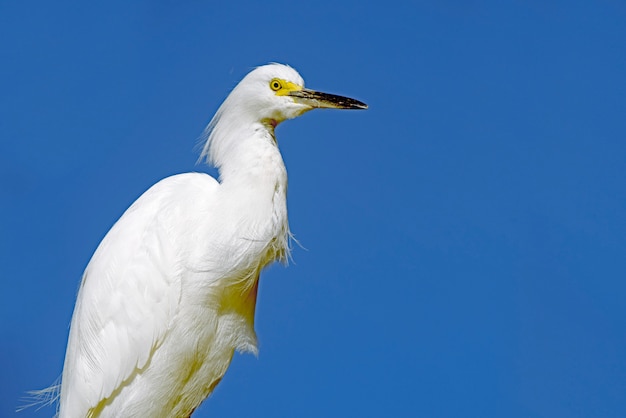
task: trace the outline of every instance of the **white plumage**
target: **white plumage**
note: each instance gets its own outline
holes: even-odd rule
[[[300,75],[289,66],[271,64],[255,69],[242,80],[223,103],[207,129],[207,141],[202,153],[220,172],[220,182],[205,174],[189,173],[166,178],[149,189],[129,208],[101,242],[84,273],[72,320],[62,380],[59,413],[61,418],[92,417],[188,417],[209,394],[225,373],[235,350],[257,353],[254,314],[259,273],[270,262],[287,259],[289,235],[286,200],[287,174],[274,135],[275,125],[317,107],[366,108],[363,103],[350,99],[307,90]]]

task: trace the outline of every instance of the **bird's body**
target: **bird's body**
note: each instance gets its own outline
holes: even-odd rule
[[[220,170],[220,182],[202,173],[187,173],[166,178],[153,186],[134,203],[107,234],[93,256],[83,276],[71,325],[60,396],[59,418],[95,417],[188,417],[210,393],[226,372],[235,350],[256,353],[254,314],[260,272],[268,263],[288,258],[289,230],[286,205],[287,173],[274,136],[276,124],[312,109],[312,98],[297,100],[288,92],[281,96],[271,83],[275,80],[297,92],[307,92],[299,75],[290,67],[273,64],[255,69],[233,90],[212,121],[203,153]]]
[[[284,196],[273,199],[273,187],[260,184],[254,193],[255,201],[228,198],[238,194],[205,174],[191,173],[167,178],[151,188],[134,204],[106,236],[86,270],[72,325],[67,357],[74,359],[77,367],[67,366],[63,379],[62,404],[69,417],[86,416],[91,410],[103,417],[136,416],[187,416],[204,399],[226,371],[235,349],[256,352],[256,340],[253,327],[257,282],[261,268],[288,250],[275,244],[286,243],[287,221]],[[276,223],[267,224],[261,216],[235,216],[242,213],[268,214]],[[260,210],[243,212],[235,204],[253,206]],[[282,178],[275,178],[276,185],[286,181],[283,170]],[[215,205],[220,201],[234,204]],[[206,246],[207,237],[211,242],[211,247]],[[94,328],[100,331],[95,335],[91,332]],[[95,352],[97,362],[91,363]]]

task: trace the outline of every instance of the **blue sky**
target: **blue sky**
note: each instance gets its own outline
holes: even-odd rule
[[[626,7],[620,1],[442,2],[175,2],[171,1],[86,3],[0,2],[0,256],[3,291],[0,295],[0,416],[11,416],[24,391],[49,386],[61,373],[70,318],[81,273],[102,237],[132,201],[157,180],[183,171],[214,171],[197,163],[196,140],[230,89],[254,66],[277,60],[297,68],[311,88],[354,97],[371,105],[366,112],[317,111],[281,125],[276,132],[289,173],[290,226],[305,250],[296,246],[291,267],[271,266],[262,277],[256,319],[260,356],[236,356],[226,378],[194,417],[337,417],[352,416],[463,417],[626,417]],[[20,412],[21,418],[51,416],[53,408]]]

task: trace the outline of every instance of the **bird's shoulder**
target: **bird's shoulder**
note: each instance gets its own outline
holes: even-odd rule
[[[189,172],[170,176],[161,180],[148,189],[131,207],[132,208],[151,201],[158,204],[176,203],[185,202],[185,198],[203,198],[210,197],[215,194],[219,186],[218,180],[205,173],[195,172]]]

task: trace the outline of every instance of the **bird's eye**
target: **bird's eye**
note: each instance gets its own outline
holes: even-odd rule
[[[281,89],[282,88],[282,84],[281,81],[277,79],[274,79],[270,81],[270,87],[273,91],[277,91]]]

